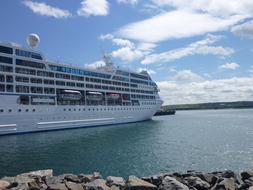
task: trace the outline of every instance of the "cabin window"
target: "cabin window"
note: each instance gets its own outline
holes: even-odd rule
[[[65,86],[65,82],[63,81],[56,81],[56,85],[58,85]]]
[[[54,94],[55,93],[55,89],[53,88],[44,88],[44,93],[47,94]]]
[[[0,62],[10,64],[12,64],[13,61],[12,58],[1,56],[0,57]]]
[[[4,92],[5,90],[5,85],[4,84],[0,84],[0,92]]]
[[[13,76],[7,75],[6,78],[6,82],[8,82],[12,83],[13,81]]]
[[[31,93],[35,93],[42,94],[43,92],[43,91],[42,87],[31,87]]]
[[[32,78],[30,79],[31,83],[43,84],[42,83],[42,79]]]
[[[28,69],[22,68],[17,67],[16,69],[16,73],[18,73],[30,75],[36,75],[36,71],[32,69]]]
[[[16,78],[15,78],[17,82],[20,82],[29,83],[29,78],[27,77],[16,76]]]
[[[42,69],[45,68],[45,65],[42,63],[31,61],[24,60],[18,59],[16,59],[16,65],[25,66],[27,67],[40,68]]]
[[[7,92],[13,92],[14,91],[13,86],[14,85],[6,85],[6,88]]]
[[[29,86],[25,86],[17,85],[16,88],[16,92],[21,93],[29,93]]]
[[[0,82],[5,82],[5,76],[4,75],[0,75]]]
[[[8,47],[2,46],[0,46],[0,52],[3,53],[9,54],[13,54],[13,49]]]
[[[13,72],[13,67],[6,66],[2,65],[0,65],[0,71],[7,72]]]
[[[23,50],[17,49],[16,50],[16,55],[24,57],[27,57],[37,59],[42,60],[42,56],[40,54],[36,53]]]
[[[44,79],[44,84],[53,85],[54,85],[54,81],[52,80],[48,80]]]

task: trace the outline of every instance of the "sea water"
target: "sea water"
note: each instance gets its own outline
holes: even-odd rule
[[[189,111],[178,111],[176,115],[155,117],[149,121],[128,124],[99,127],[37,133],[33,133],[20,135],[0,136],[0,176],[12,176],[24,172],[49,168],[53,169],[55,175],[63,173],[72,173],[76,174],[83,173],[88,174],[98,170],[103,176],[113,175],[125,177],[129,175],[145,176],[165,172],[184,172],[188,170],[209,171],[230,169],[237,171],[253,168],[253,109],[232,109],[230,110],[211,110]]]

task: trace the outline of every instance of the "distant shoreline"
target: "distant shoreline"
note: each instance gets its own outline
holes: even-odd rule
[[[178,111],[183,110],[209,110],[226,109],[252,109],[253,107],[253,101],[239,101],[235,102],[220,102],[208,103],[190,104],[171,105],[169,105],[162,106],[163,111],[174,110]]]

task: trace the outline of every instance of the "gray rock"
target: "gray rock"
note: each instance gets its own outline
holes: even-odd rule
[[[253,190],[253,186],[252,186],[248,188],[250,189],[248,190]]]
[[[189,188],[184,184],[180,182],[174,178],[172,177],[166,176],[163,180],[161,185],[159,186],[158,190],[189,190]]]
[[[0,190],[3,190],[8,188],[11,184],[10,182],[4,180],[0,180]]]
[[[49,177],[45,178],[46,184],[49,184],[47,185],[52,184],[63,183],[66,175],[64,174],[62,175]]]
[[[110,187],[114,185],[115,186],[117,186],[122,187],[126,185],[125,180],[121,177],[108,176],[106,180],[107,181],[107,185]]]
[[[206,190],[210,188],[210,184],[205,181],[204,181],[198,177],[191,176],[191,177],[186,178],[185,180],[187,181],[188,185],[194,187],[198,190]]]
[[[98,179],[102,179],[102,175],[98,172],[94,172],[92,175],[93,180]]]
[[[225,178],[234,178],[235,177],[235,173],[233,171],[229,170],[226,171],[225,170],[222,174],[222,177]]]
[[[213,187],[212,190],[233,190],[237,189],[235,181],[235,179],[231,178],[224,178],[224,179]]]
[[[118,186],[117,186],[114,185],[110,187],[110,190],[120,190],[123,189]]]
[[[68,189],[69,190],[84,190],[82,185],[80,184],[78,184],[68,181],[66,182],[65,183],[65,184]]]
[[[19,175],[26,176],[33,176],[48,177],[52,177],[53,175],[53,170],[51,169],[45,169],[47,170],[42,170],[34,171],[26,173],[21,174]]]
[[[70,181],[76,183],[82,183],[82,180],[76,175],[72,174],[69,174],[65,175],[64,179],[68,181]]]
[[[218,176],[217,178],[214,174],[209,173],[206,173],[202,174],[202,176],[198,176],[203,180],[204,180],[210,184],[211,186],[215,185],[218,180]]]
[[[142,177],[141,179],[157,186],[157,187],[161,184],[164,177],[168,175],[163,174],[159,174],[157,175],[146,177]]]
[[[33,182],[29,182],[28,184],[29,190],[40,190],[41,188],[34,180]]]
[[[59,183],[55,184],[52,184],[48,185],[48,190],[68,190],[68,189],[65,185],[64,183]]]
[[[253,177],[253,171],[245,171],[240,174],[242,179],[243,180],[247,179],[251,177]]]
[[[78,175],[78,176],[82,183],[88,183],[92,181],[93,179],[92,175],[93,176],[94,175],[85,174],[82,174]]]
[[[93,181],[85,184],[84,185],[85,190],[109,190],[109,188],[106,184],[106,181],[103,179],[97,179]]]
[[[128,180],[127,181],[127,189],[132,190],[156,190],[157,188],[156,186],[139,178],[135,176],[129,176]]]

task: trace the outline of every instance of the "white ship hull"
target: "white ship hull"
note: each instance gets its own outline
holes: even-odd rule
[[[77,106],[79,105],[71,106],[56,106],[39,105],[34,106],[30,105],[20,105],[16,104],[17,96],[9,95],[0,95],[1,102],[1,108],[3,108],[3,112],[0,113],[0,135],[33,132],[65,129],[87,127],[107,125],[116,124],[136,122],[151,119],[154,114],[160,107],[162,102],[158,100],[156,105],[136,106]]]

